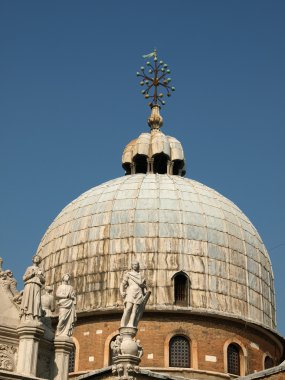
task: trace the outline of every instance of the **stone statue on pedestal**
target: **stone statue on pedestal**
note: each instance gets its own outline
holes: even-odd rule
[[[132,269],[124,275],[123,279],[120,285],[120,292],[124,302],[124,310],[119,331],[120,335],[111,346],[113,355],[113,360],[112,373],[119,380],[136,380],[137,375],[140,371],[139,364],[143,355],[143,349],[139,340],[134,340],[138,330],[137,327],[138,323],[141,318],[148,300],[150,296],[151,292],[147,290],[146,282],[140,271],[140,264],[135,260],[132,264]]]
[[[42,315],[41,300],[41,288],[45,282],[45,278],[44,274],[42,270],[39,266],[41,260],[40,256],[36,255],[33,258],[33,266],[28,267],[23,277],[25,284],[22,298],[20,308],[20,314],[21,322],[30,321],[34,321],[39,322]]]
[[[62,284],[58,288],[56,292],[56,299],[58,300],[59,312],[59,319],[56,332],[56,336],[66,336],[71,337],[72,335],[74,326],[77,318],[76,317],[75,304],[76,306],[76,296],[75,292],[73,288],[70,284],[70,274],[65,274],[62,278]]]
[[[120,286],[120,292],[124,302],[124,312],[121,321],[121,327],[137,327],[139,321],[142,315],[151,292],[147,292],[147,288],[145,279],[140,272],[140,266],[138,261],[134,261],[132,264],[132,270],[126,273],[123,278],[122,282]]]

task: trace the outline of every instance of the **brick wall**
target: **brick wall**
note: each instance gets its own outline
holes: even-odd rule
[[[226,346],[232,342],[239,344],[243,350],[242,375],[263,370],[264,355],[270,355],[274,360],[275,364],[279,364],[282,354],[278,345],[270,335],[265,334],[265,330],[259,329],[259,331],[245,324],[229,320],[204,316],[195,316],[188,314],[146,313],[139,325],[138,337],[144,349],[144,355],[141,363],[141,367],[168,367],[168,346],[170,338],[175,334],[188,336],[191,342],[191,367],[202,370],[222,372],[227,372],[226,363]],[[108,365],[109,343],[118,330],[120,323],[118,315],[98,316],[79,318],[74,334],[75,342],[77,347],[76,364],[76,370],[83,371],[101,368]]]

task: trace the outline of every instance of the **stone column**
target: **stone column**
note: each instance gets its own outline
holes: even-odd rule
[[[27,322],[20,324],[17,330],[19,337],[19,344],[17,366],[17,372],[23,374],[27,375],[36,376],[37,366],[38,350],[40,337],[44,335],[44,329],[40,323],[30,322]]]
[[[69,357],[70,353],[73,349],[74,345],[72,338],[68,336],[56,336],[54,342],[55,349],[55,353],[54,376],[54,380],[68,380],[69,361]]]
[[[173,170],[174,162],[173,162],[169,160],[167,162],[167,174],[172,175],[173,175]]]
[[[113,375],[117,377],[118,380],[135,380],[137,375],[140,371],[139,367],[140,359],[143,353],[142,348],[134,339],[137,332],[137,328],[131,327],[121,327],[119,330],[122,341],[120,347],[120,354],[114,357],[114,364],[112,367],[112,371]]]
[[[136,165],[133,161],[131,164],[131,174],[135,174],[136,172]]]
[[[153,173],[153,167],[154,159],[152,158],[148,158],[147,161],[147,173]]]

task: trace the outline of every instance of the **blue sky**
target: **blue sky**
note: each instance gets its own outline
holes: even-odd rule
[[[149,112],[146,102],[142,96],[135,73],[143,63],[142,55],[156,47],[160,58],[166,61],[172,69],[173,84],[177,90],[162,111],[165,122],[163,131],[182,140],[187,160],[187,176],[214,188],[237,204],[251,220],[260,233],[270,253],[275,275],[279,331],[285,336],[284,252],[285,246],[284,190],[285,60],[285,1],[257,0],[143,1],[26,1],[1,1],[0,6],[0,148],[1,185],[0,190],[0,255],[4,260],[4,267],[12,269],[22,286],[20,279],[48,226],[64,206],[86,190],[103,182],[122,175],[121,154],[126,143],[148,129],[146,122]]]

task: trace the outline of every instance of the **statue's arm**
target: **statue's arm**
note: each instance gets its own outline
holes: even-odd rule
[[[45,277],[43,272],[41,271],[43,270],[39,270],[38,272],[38,276],[40,280],[40,281],[43,285],[45,282]]]
[[[23,280],[24,282],[27,281],[35,276],[35,272],[33,268],[27,268],[27,269],[23,277]]]
[[[146,281],[144,278],[142,285],[142,291],[143,295],[146,295],[147,291],[147,286]]]
[[[76,305],[77,302],[76,295],[75,291],[73,289],[72,293],[72,297],[71,297],[73,300],[74,305]]]
[[[123,279],[120,285],[120,293],[123,299],[124,297],[125,299],[126,293],[126,291],[125,291],[128,285],[128,278],[127,274],[125,275],[124,275]]]

